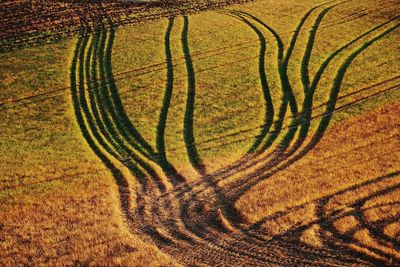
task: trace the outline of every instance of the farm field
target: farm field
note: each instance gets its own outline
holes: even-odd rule
[[[129,24],[119,18],[94,27],[88,24],[73,24],[71,37],[53,41],[32,44],[31,29],[19,37],[12,29],[2,37],[0,63],[0,265],[203,266],[400,266],[400,2],[396,0],[303,1],[259,0],[246,3],[231,4],[196,5],[178,10],[165,6],[157,8],[157,17]],[[41,21],[35,29],[44,32],[50,28]],[[16,49],[8,49],[14,37]],[[119,5],[116,13],[124,11]]]

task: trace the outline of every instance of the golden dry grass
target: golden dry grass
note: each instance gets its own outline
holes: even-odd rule
[[[380,253],[374,254],[366,248],[371,247],[388,254],[386,260],[398,261],[399,255],[395,245],[388,242],[378,245],[382,238],[370,229],[377,227],[377,232],[390,232],[389,236],[395,240],[400,230],[398,226],[399,208],[398,203],[400,194],[398,189],[399,179],[398,169],[399,151],[399,122],[400,102],[398,101],[337,124],[328,130],[323,139],[311,152],[300,161],[258,185],[253,189],[245,194],[236,204],[251,222],[265,221],[262,227],[272,236],[288,229],[306,226],[304,233],[304,243],[321,246],[330,239],[325,240],[322,230],[312,230],[325,220],[332,223],[332,229],[326,227],[325,231],[332,232],[338,236],[342,235],[355,240],[345,244],[359,250],[363,249],[370,254],[384,259]],[[321,200],[327,201],[321,206]],[[312,238],[311,242],[309,236],[312,231]]]
[[[348,1],[331,8],[321,20],[315,39],[310,41],[314,22],[328,4],[314,10],[301,29],[286,71],[300,112],[294,112],[290,103],[282,119],[278,113],[284,99],[292,103],[281,83],[277,63],[279,45],[264,23],[276,31],[286,52],[297,25],[306,12],[322,1],[275,1],[263,0],[222,10],[106,30],[74,40],[0,54],[0,117],[0,264],[7,265],[122,265],[126,266],[243,264],[272,266],[301,264],[318,266],[399,264],[400,260],[399,247],[399,148],[400,108],[398,84],[399,60],[398,2],[394,1]],[[333,52],[347,44],[327,67],[311,99],[304,88],[304,71],[313,79],[320,66]],[[262,74],[264,68],[275,113],[269,117],[274,123],[255,147],[268,116]],[[301,106],[309,100],[312,105],[312,117],[296,125],[308,109]],[[309,127],[303,140],[300,131],[291,132],[308,122]],[[278,134],[270,146],[265,145],[277,126]],[[310,43],[313,47],[310,56],[304,56]],[[190,91],[195,91],[194,101],[190,101]],[[336,97],[331,96],[336,86],[339,91]],[[329,110],[331,102],[335,104],[333,112]]]

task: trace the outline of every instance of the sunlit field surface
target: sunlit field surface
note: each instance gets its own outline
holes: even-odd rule
[[[198,266],[400,266],[400,3],[396,1],[283,1],[261,0],[196,14],[171,17],[133,25],[105,27],[95,32],[84,29],[78,37],[51,44],[0,53],[0,265],[53,265]]]

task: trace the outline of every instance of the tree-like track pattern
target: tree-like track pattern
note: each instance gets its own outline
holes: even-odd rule
[[[398,221],[400,214],[385,221],[369,222],[363,213],[377,207],[364,207],[367,201],[389,193],[399,188],[394,179],[400,172],[393,172],[302,205],[293,207],[265,218],[250,225],[234,205],[239,198],[256,185],[290,166],[311,151],[322,138],[336,110],[353,104],[349,103],[338,107],[336,102],[346,96],[338,96],[347,70],[354,60],[364,51],[399,27],[398,17],[391,18],[361,34],[335,51],[323,61],[312,77],[309,71],[309,63],[318,30],[326,15],[341,3],[329,3],[312,8],[304,15],[294,32],[288,47],[284,45],[278,33],[263,21],[249,13],[234,11],[222,12],[250,28],[258,38],[260,48],[258,57],[260,86],[263,92],[265,107],[264,123],[258,127],[259,131],[247,153],[235,162],[216,171],[209,172],[202,162],[194,135],[193,121],[196,95],[196,76],[188,41],[189,17],[184,16],[181,40],[187,74],[187,92],[182,136],[189,161],[201,178],[193,182],[181,175],[169,160],[166,153],[165,130],[174,87],[174,64],[171,53],[171,31],[177,18],[170,17],[165,34],[165,53],[167,74],[162,107],[159,113],[155,148],[147,142],[128,117],[121,100],[112,69],[111,55],[115,34],[115,27],[104,28],[93,33],[88,32],[79,37],[71,66],[71,94],[77,122],[85,139],[93,151],[113,174],[118,185],[122,211],[131,230],[147,241],[152,243],[185,265],[268,266],[339,266],[400,264],[400,260],[380,247],[389,246],[399,251],[399,240],[385,234],[383,226]],[[296,226],[274,236],[267,235],[261,228],[265,222],[284,216],[311,204],[316,206],[316,220]],[[296,99],[287,69],[300,32],[314,15],[315,19],[310,30],[300,65],[300,75],[305,99]],[[279,105],[273,106],[265,66],[266,37],[263,32],[269,32],[278,49],[276,62],[282,93]],[[337,59],[339,54],[343,58],[334,76],[327,103],[317,106],[313,106],[313,98],[322,75],[330,64]],[[352,203],[342,203],[342,209],[334,210],[329,208],[330,201],[334,198],[372,184],[378,185],[383,181],[392,181],[392,186],[379,189],[366,196],[361,195]],[[323,247],[314,247],[301,242],[300,234],[317,225],[325,243]],[[355,217],[359,225],[347,234],[336,229],[335,222],[348,216]],[[380,246],[373,247],[360,243],[353,235],[359,231],[366,231],[368,235],[380,241]],[[310,122],[315,122],[317,126],[314,131]],[[394,202],[385,205],[399,205]],[[354,246],[361,248],[355,251]]]

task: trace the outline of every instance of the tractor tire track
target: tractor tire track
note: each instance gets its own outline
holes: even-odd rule
[[[185,180],[174,182],[180,174],[168,172],[159,156],[163,154],[166,161],[164,135],[173,87],[173,67],[169,36],[172,26],[172,18],[167,28],[165,38],[165,52],[167,64],[167,79],[163,103],[159,117],[157,152],[137,133],[126,114],[118,93],[111,67],[111,54],[115,29],[110,29],[108,39],[105,31],[98,37],[93,37],[92,44],[87,48],[89,37],[85,36],[78,40],[75,56],[71,65],[71,94],[74,105],[76,119],[83,135],[88,144],[113,174],[119,186],[122,211],[127,219],[130,229],[185,264],[230,265],[280,266],[284,265],[329,266],[351,265],[355,263],[365,264],[370,259],[349,249],[343,254],[338,253],[332,245],[327,248],[314,248],[295,243],[296,237],[283,236],[271,239],[264,239],[262,231],[248,225],[233,205],[236,199],[256,184],[272,175],[275,170],[280,171],[300,159],[318,143],[325,131],[335,110],[341,85],[347,69],[355,58],[365,49],[397,28],[399,24],[392,26],[354,50],[341,65],[332,86],[330,97],[316,131],[303,149],[297,152],[299,146],[289,147],[295,136],[293,131],[301,125],[295,118],[298,117],[297,101],[294,97],[289,80],[285,81],[285,62],[288,62],[299,32],[313,9],[304,16],[292,38],[291,45],[284,57],[283,50],[277,55],[283,59],[283,64],[279,66],[284,96],[280,109],[281,125],[275,121],[278,134],[272,139],[271,146],[282,130],[287,107],[294,117],[280,144],[280,148],[267,153],[258,152],[253,155],[246,154],[239,161],[212,174],[207,174],[205,167],[202,163],[195,145],[193,124],[195,103],[195,72],[188,42],[188,16],[183,17],[184,23],[181,38],[186,65],[188,86],[183,138],[186,145],[186,150],[193,167],[202,175],[202,181],[188,184]],[[130,207],[130,187],[120,166],[114,161],[118,161],[126,166],[137,180],[142,180],[141,186],[136,187],[137,201],[136,212]],[[235,14],[258,34],[260,41],[260,54],[265,53],[266,41],[259,28],[251,23],[252,17]],[[87,82],[92,79],[107,80],[109,85],[102,84],[98,89],[90,90],[90,86],[85,85],[85,73]],[[261,67],[266,62],[259,59],[259,70],[261,82],[264,78]],[[158,177],[155,167],[160,168],[166,177]],[[303,105],[301,115],[309,108],[313,110],[312,106]],[[254,165],[257,160],[264,165],[264,169]],[[305,83],[308,87],[314,84],[315,78]],[[226,179],[230,180],[221,187],[217,184]],[[323,12],[319,14],[318,27],[323,17]],[[78,65],[79,87],[76,79],[76,71]],[[311,51],[304,56],[311,57]],[[135,168],[142,172],[135,174]],[[231,175],[241,175],[233,179]],[[170,190],[168,184],[174,185]],[[313,38],[309,38],[309,42],[313,42]],[[100,70],[98,76],[96,68]],[[308,101],[313,102],[310,96]]]

